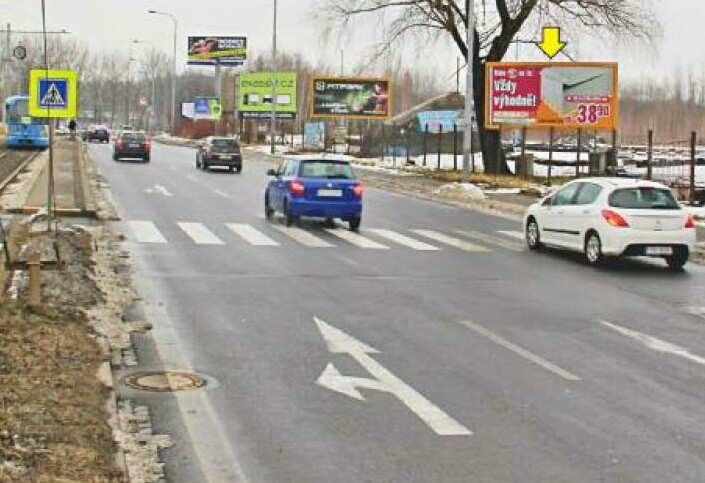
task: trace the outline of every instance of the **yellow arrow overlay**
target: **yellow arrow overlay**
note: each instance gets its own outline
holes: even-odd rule
[[[560,27],[543,27],[543,38],[541,42],[536,45],[552,60],[567,44],[560,41]]]

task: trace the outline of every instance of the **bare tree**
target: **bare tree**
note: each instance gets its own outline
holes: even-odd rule
[[[654,31],[655,22],[647,9],[649,0],[483,0],[480,4],[480,21],[475,23],[474,36],[474,51],[472,55],[476,112],[486,171],[493,173],[505,173],[509,171],[500,149],[500,135],[495,131],[488,131],[484,129],[485,79],[485,62],[502,61],[513,41],[522,41],[521,36],[526,35],[532,37],[527,41],[535,41],[534,34],[540,25],[547,24],[571,28],[573,32],[580,31],[601,34],[607,33],[647,39]],[[467,50],[464,32],[468,23],[465,0],[320,0],[320,9],[334,25],[344,28],[359,18],[383,14],[386,28],[383,34],[383,40],[375,52],[378,56],[398,47],[409,35],[421,35],[431,39],[449,36],[465,59]]]

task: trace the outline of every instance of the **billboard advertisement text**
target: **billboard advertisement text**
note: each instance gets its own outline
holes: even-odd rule
[[[238,66],[243,65],[247,58],[247,41],[246,37],[198,36],[188,36],[188,65],[214,65],[217,63],[224,66]]]
[[[618,69],[616,63],[487,63],[486,68],[486,90],[485,123],[487,129],[497,129],[501,126],[513,127],[520,126],[543,128],[579,128],[609,130],[616,129],[618,120]]]
[[[242,118],[267,118],[271,115],[272,99],[272,77],[270,72],[249,72],[240,74],[239,112]],[[293,72],[276,72],[274,76],[277,100],[276,108],[277,118],[284,119],[292,119],[296,117],[297,107],[297,74]]]
[[[312,83],[312,118],[338,118],[342,117],[352,119],[389,119],[391,109],[391,96],[389,79],[383,78],[313,78]]]

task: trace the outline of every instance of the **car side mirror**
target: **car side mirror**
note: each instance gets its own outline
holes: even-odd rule
[[[545,198],[543,202],[542,201],[542,206],[551,206],[553,201],[553,196],[548,196],[550,197]]]
[[[278,177],[278,173],[277,170],[273,169],[270,169],[265,173],[269,176]]]

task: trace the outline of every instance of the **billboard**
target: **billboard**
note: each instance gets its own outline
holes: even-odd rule
[[[581,128],[607,130],[616,129],[618,121],[618,67],[616,63],[486,63],[485,125],[487,129],[497,129],[503,126],[513,127],[524,126],[531,128]]]
[[[312,118],[338,118],[342,117],[350,119],[378,119],[382,120],[389,119],[391,110],[391,95],[389,78],[327,78],[320,77],[312,79]]]
[[[188,36],[188,65],[214,65],[217,63],[224,66],[239,66],[243,65],[247,58],[247,41],[246,37],[208,36]]]
[[[222,110],[220,101],[218,98],[210,97],[198,97],[194,99],[194,111],[193,119],[198,120],[220,120]]]
[[[272,100],[272,76],[270,72],[248,72],[240,74],[239,112],[241,118],[269,118],[271,114]],[[273,74],[276,87],[277,104],[276,108],[277,118],[284,119],[295,119],[297,111],[297,74],[293,72],[277,72]]]
[[[459,110],[446,110],[442,111],[427,111],[418,113],[417,116],[419,123],[419,131],[423,133],[428,125],[428,133],[434,133],[445,132],[443,133],[453,132],[455,126],[459,125],[458,120],[463,111]]]
[[[324,122],[305,122],[304,143],[305,143],[304,148],[311,150],[321,150],[325,149],[325,133],[326,127]]]

